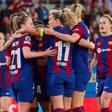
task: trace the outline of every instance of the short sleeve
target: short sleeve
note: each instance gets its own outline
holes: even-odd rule
[[[83,32],[81,27],[79,26],[78,26],[73,29],[73,33],[76,33],[80,35],[80,37],[83,37]]]
[[[25,38],[24,36],[23,45],[21,46],[26,47],[30,47],[31,49],[31,37],[30,36],[26,36]]]
[[[11,55],[10,49],[8,49],[4,51],[5,58],[6,57],[10,57]]]

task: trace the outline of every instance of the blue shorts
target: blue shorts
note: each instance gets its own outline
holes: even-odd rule
[[[11,88],[9,87],[1,89],[0,90],[0,97],[7,96],[9,96],[10,98],[11,94]]]
[[[74,73],[75,77],[74,90],[75,91],[81,91],[81,92],[85,91],[89,80],[90,80],[91,74],[89,73]]]
[[[110,76],[108,76],[104,79],[102,79],[98,78],[97,81],[97,91],[96,89],[97,93],[96,96],[99,97],[101,96],[103,91],[105,91],[111,93],[112,93],[112,77]]]
[[[34,97],[38,97],[38,100],[41,101],[49,101],[49,97],[47,95],[46,84],[46,80],[37,80],[33,81],[34,83]]]
[[[74,81],[75,77],[74,79],[74,74],[72,71],[71,74],[65,74],[67,73],[59,74],[56,73],[54,74],[51,73],[47,75],[47,92],[48,96],[52,96],[63,95],[67,97],[71,97],[73,93],[74,85]]]
[[[32,81],[25,80],[21,80],[16,82],[15,82],[11,84],[11,88],[13,93],[13,96],[17,102],[32,102],[34,99],[34,93],[33,88],[34,90],[33,83]]]

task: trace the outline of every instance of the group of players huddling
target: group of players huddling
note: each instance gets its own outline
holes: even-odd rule
[[[110,112],[109,107],[110,102],[112,97],[112,19],[111,14],[106,14],[101,17],[99,21],[99,27],[100,37],[96,39],[95,44],[89,41],[90,35],[89,29],[84,22],[81,17],[83,8],[80,4],[74,4],[70,6],[63,9],[55,8],[49,11],[49,19],[48,26],[45,26],[42,22],[38,23],[33,22],[31,17],[25,12],[18,12],[11,15],[9,24],[11,32],[12,33],[7,42],[4,44],[5,39],[3,35],[4,34],[0,34],[0,49],[1,47],[0,56],[0,112],[7,112],[10,104],[10,98],[11,94],[18,104],[18,112],[37,112],[38,110],[36,102],[39,98],[44,96],[41,90],[41,85],[49,98],[46,100],[50,100],[51,106],[51,110],[44,108],[44,111],[59,112],[86,112],[83,106],[83,102],[85,94],[86,87],[89,80],[91,76],[91,68],[97,65],[97,76],[96,80],[98,84],[97,87],[97,95],[99,103],[100,108],[100,112]],[[94,58],[91,63],[89,68],[88,57],[88,49],[94,51]],[[39,91],[43,96],[38,96]],[[46,102],[47,107],[50,102]]]

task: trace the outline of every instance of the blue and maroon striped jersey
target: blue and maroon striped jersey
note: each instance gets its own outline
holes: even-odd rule
[[[79,44],[74,44],[73,51],[73,60],[74,72],[79,73],[89,73],[89,68],[88,57],[89,53],[88,55],[88,49],[84,47],[77,45]],[[72,30],[72,33],[76,33],[80,35],[80,39],[81,38],[88,40],[89,40],[90,34],[88,27],[87,27],[83,21],[82,21],[76,25]]]
[[[0,88],[5,88],[9,86],[10,84],[10,78],[9,67],[7,66],[6,65],[5,52],[4,51],[0,51]]]
[[[22,36],[24,37],[16,38],[10,47],[11,56],[12,60],[10,68],[11,74],[11,82],[15,82],[15,81],[23,79],[21,80],[32,80],[32,69],[30,63],[30,59],[26,59],[24,58],[22,49],[23,47],[27,47],[31,48],[32,44],[31,43],[31,38],[28,36]]]
[[[48,47],[56,48],[58,51],[57,55],[54,57],[50,57],[48,58],[47,71],[49,73],[65,73],[69,74],[71,72],[72,68],[72,44],[68,42],[64,41],[61,40],[56,37],[55,37],[52,35],[48,36],[47,36],[44,41],[45,43],[45,48],[50,48]],[[57,27],[55,27],[54,30],[61,33],[67,34],[71,34],[71,30],[67,27],[63,27],[59,26]]]
[[[98,37],[100,38],[96,39],[95,46],[96,44],[96,48],[97,62],[97,73],[98,77],[102,77],[100,78],[108,76],[112,76],[112,35],[108,35],[110,36],[106,36]]]

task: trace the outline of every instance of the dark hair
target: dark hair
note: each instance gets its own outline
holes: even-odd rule
[[[33,20],[33,23],[35,27],[44,26],[45,26],[44,22],[41,20]]]
[[[10,16],[9,26],[12,32],[16,32],[15,31],[20,29],[22,24],[24,24],[28,18],[29,16],[23,11],[24,12],[19,12],[15,13]]]

